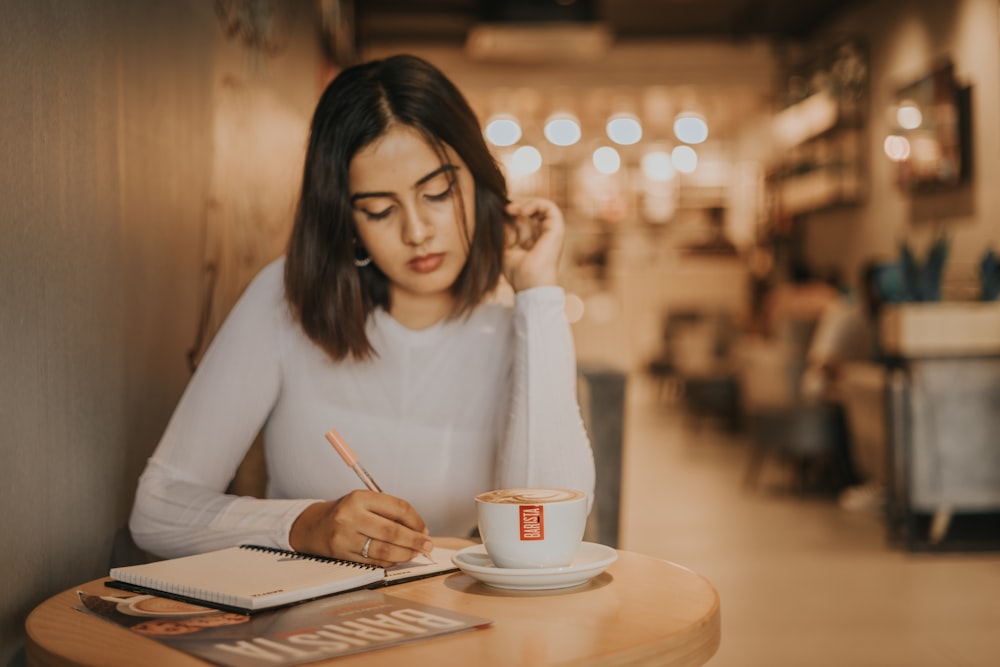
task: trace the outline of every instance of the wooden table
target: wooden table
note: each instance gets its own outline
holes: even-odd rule
[[[489,587],[460,572],[386,588],[388,594],[495,620],[492,627],[314,663],[339,667],[357,667],[388,664],[466,666],[617,665],[695,666],[705,664],[715,653],[721,640],[719,594],[707,579],[679,565],[620,549],[618,560],[602,574],[582,586],[554,591],[514,591]],[[107,595],[103,577],[55,595],[34,609],[26,621],[28,665],[41,667],[70,665],[204,667],[206,662],[74,609],[78,605],[77,590]],[[461,547],[463,543],[437,540],[441,546]]]

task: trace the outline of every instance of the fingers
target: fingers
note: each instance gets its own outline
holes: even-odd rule
[[[527,250],[533,247],[543,232],[543,219],[538,213],[530,215],[514,215],[512,220],[505,228],[505,244],[507,248],[518,248]]]
[[[429,553],[433,546],[425,523],[413,507],[404,500],[390,495],[359,489],[338,500],[314,504],[305,510],[293,525],[289,540],[293,548],[300,551],[364,562],[386,567],[409,560],[421,553]]]
[[[561,218],[561,214],[557,206],[549,200],[541,198],[528,198],[526,199],[514,200],[508,203],[506,210],[509,215],[529,217],[537,215],[552,218]]]
[[[532,249],[542,236],[546,234],[556,234],[560,239],[563,231],[563,221],[561,211],[549,200],[535,198],[509,202],[505,210],[512,219],[505,230],[507,248],[520,248],[526,250]]]
[[[381,564],[386,563],[394,564],[408,560],[421,553],[429,553],[434,545],[429,538],[427,528],[419,514],[404,500],[384,494],[372,494],[363,500],[372,503],[367,506],[368,513],[358,524],[358,530],[367,538],[373,538],[368,550],[368,560]]]
[[[505,209],[512,219],[505,229],[507,245],[504,252],[504,275],[516,292],[533,287],[558,284],[558,268],[564,233],[564,223],[561,211],[552,201],[537,198],[510,202]]]
[[[424,538],[425,547],[417,550],[404,547],[393,541],[386,541],[359,534],[358,539],[360,547],[356,549],[356,555],[350,560],[369,563],[384,567],[391,567],[399,563],[411,560],[419,554],[426,554],[430,552],[433,546],[429,539]]]

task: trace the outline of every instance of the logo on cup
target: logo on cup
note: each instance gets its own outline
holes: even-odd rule
[[[521,541],[544,540],[544,509],[542,505],[519,505],[520,525],[520,537]]]

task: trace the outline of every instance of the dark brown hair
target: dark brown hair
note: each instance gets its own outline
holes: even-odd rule
[[[347,68],[332,81],[321,97],[312,120],[301,191],[286,258],[284,278],[287,301],[306,334],[335,360],[370,357],[374,351],[364,329],[368,317],[375,307],[389,308],[389,280],[373,263],[360,269],[354,265],[356,236],[349,189],[349,167],[355,155],[395,125],[404,125],[419,131],[439,155],[446,161],[445,145],[453,149],[469,169],[475,184],[475,224],[466,264],[451,289],[456,301],[452,318],[470,312],[496,286],[501,275],[507,195],[505,179],[485,142],[477,117],[456,87],[434,65],[414,56],[400,55]]]

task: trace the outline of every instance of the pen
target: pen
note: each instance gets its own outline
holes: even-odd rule
[[[359,463],[357,456],[339,433],[334,428],[326,433],[326,437],[343,459],[346,464],[351,467],[369,490],[379,493],[383,493],[381,489],[375,481]],[[436,561],[428,554],[420,554],[423,558],[431,564],[436,564]]]
[[[383,491],[374,480],[360,464],[356,455],[339,433],[334,428],[326,433],[326,437],[343,459],[346,464],[352,468],[368,489],[380,493]]]

